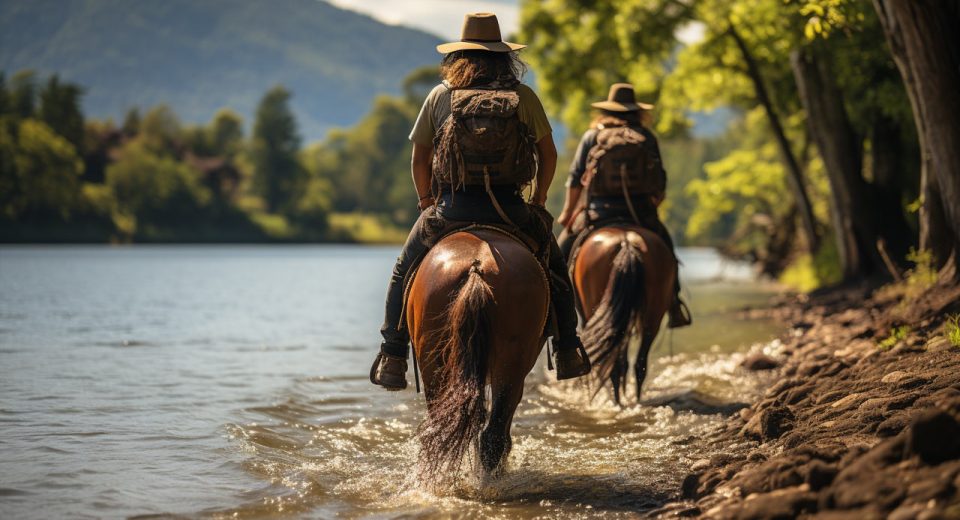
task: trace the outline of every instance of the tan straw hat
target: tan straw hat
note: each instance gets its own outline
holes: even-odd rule
[[[628,83],[614,83],[610,88],[607,100],[593,103],[590,105],[595,108],[616,112],[626,112],[651,109],[655,107],[649,104],[636,102],[633,85]]]
[[[483,50],[497,52],[509,52],[518,50],[527,46],[508,42],[502,40],[499,24],[496,15],[492,13],[470,13],[465,15],[460,41],[441,44],[436,47],[439,53],[445,54],[461,50]]]

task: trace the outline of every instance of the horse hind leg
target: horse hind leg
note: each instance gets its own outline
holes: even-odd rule
[[[612,368],[610,375],[610,380],[613,391],[614,403],[622,408],[623,404],[621,398],[622,393],[626,398],[626,385],[628,374],[628,362],[626,344],[626,340],[616,355],[617,357]]]
[[[636,397],[638,402],[640,401],[642,389],[647,373],[648,357],[657,333],[650,334],[644,333],[642,336],[641,343],[634,366],[634,373],[636,381]]]
[[[517,386],[512,385],[495,393],[488,422],[480,436],[478,449],[480,462],[485,475],[492,475],[501,468],[512,447],[510,432],[513,417],[522,396],[522,385]]]

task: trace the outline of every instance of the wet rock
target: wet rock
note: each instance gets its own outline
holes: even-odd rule
[[[899,394],[887,401],[884,409],[888,412],[897,410],[901,410],[909,407],[920,397],[918,393],[911,392]]]
[[[746,369],[752,371],[756,371],[773,369],[778,367],[781,365],[778,361],[771,357],[759,352],[756,352],[749,355],[741,362],[741,366]]]
[[[865,400],[864,394],[860,393],[854,393],[849,395],[834,402],[830,405],[832,408],[843,409],[851,408],[857,405],[863,400]]]
[[[881,437],[891,437],[900,433],[910,424],[911,418],[909,414],[903,413],[899,413],[891,416],[879,424],[876,430],[876,434]]]
[[[858,410],[864,413],[879,413],[884,411],[889,403],[892,401],[892,398],[882,397],[876,397],[874,398],[870,398],[860,403]]]
[[[941,410],[930,410],[919,415],[909,426],[906,436],[906,453],[919,456],[926,464],[937,464],[960,457],[960,423],[951,415]]]
[[[760,415],[760,436],[762,440],[766,442],[777,439],[784,433],[791,429],[795,420],[794,414],[786,406],[773,406],[763,411]]]
[[[928,379],[920,377],[908,377],[897,381],[894,385],[895,387],[901,389],[911,389],[920,387],[925,385],[930,382]]]
[[[792,519],[802,514],[815,511],[817,506],[816,494],[812,493],[805,485],[791,488],[778,490],[767,493],[749,495],[735,511],[731,517],[740,520],[781,519]]]
[[[788,389],[803,383],[799,378],[790,378],[786,378],[781,380],[769,389],[766,394],[769,396],[778,395]]]
[[[805,472],[804,481],[811,489],[817,491],[831,484],[839,472],[836,466],[818,460],[814,460],[804,468]]]
[[[926,502],[946,497],[954,490],[952,483],[947,479],[943,479],[941,475],[934,474],[929,477],[909,484],[907,494],[913,502]]]
[[[749,462],[756,463],[765,461],[768,457],[759,451],[754,451],[748,455],[747,460]]]
[[[919,515],[927,509],[926,504],[903,504],[896,509],[888,516],[888,520],[913,520],[917,519]]]
[[[815,387],[815,383],[812,382],[807,384],[795,387],[784,393],[779,400],[782,404],[794,405],[809,398],[811,393]]]
[[[698,493],[700,474],[698,473],[689,473],[684,479],[681,486],[681,493],[684,498],[693,499],[700,498]]]
[[[823,404],[830,403],[839,399],[846,395],[847,393],[843,391],[837,390],[828,392],[827,392],[819,396],[816,400],[816,404]]]
[[[818,373],[824,368],[825,364],[821,362],[812,361],[808,361],[800,364],[797,369],[797,374],[802,377],[807,378],[814,376]]]
[[[913,302],[906,311],[898,298],[868,300],[855,291],[844,297],[811,297],[809,304],[784,305],[776,310],[781,318],[809,322],[809,326],[784,337],[779,381],[767,390],[763,400],[733,416],[711,442],[710,465],[684,480],[683,495],[696,497],[699,514],[707,518],[774,518],[861,519],[952,518],[960,509],[960,352],[937,348],[932,336],[940,333],[943,304],[935,308]],[[880,352],[872,339],[890,329],[893,322],[915,324],[910,337],[895,349]],[[955,310],[960,310],[960,285],[947,291]],[[712,458],[716,453],[737,454],[734,459]],[[947,301],[934,291],[923,297]],[[916,318],[904,319],[903,312],[909,312]],[[852,305],[856,312],[845,312]]]

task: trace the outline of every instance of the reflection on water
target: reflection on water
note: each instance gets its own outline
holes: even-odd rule
[[[736,368],[743,351],[753,342],[768,340],[777,332],[771,323],[733,321],[733,310],[767,299],[771,289],[749,281],[749,271],[737,264],[722,265],[711,250],[685,250],[683,275],[695,315],[695,326],[664,335],[655,348],[642,404],[620,410],[602,396],[592,403],[577,383],[558,384],[539,366],[531,376],[514,424],[514,448],[504,477],[486,483],[465,481],[439,496],[421,489],[410,478],[416,455],[411,436],[424,411],[422,399],[411,391],[387,394],[371,386],[365,376],[377,343],[383,294],[396,249],[349,246],[231,247],[41,247],[0,249],[0,511],[1,517],[128,516],[163,514],[242,516],[286,515],[377,517],[449,515],[519,517],[618,515],[651,507],[675,490],[685,467],[698,456],[697,439],[766,382]]]

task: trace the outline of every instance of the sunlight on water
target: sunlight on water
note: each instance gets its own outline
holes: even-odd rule
[[[769,341],[779,330],[772,323],[736,321],[739,307],[764,302],[773,290],[748,279],[749,271],[739,264],[724,264],[709,250],[681,251],[695,326],[662,335],[651,355],[650,373],[638,406],[630,389],[626,408],[615,407],[605,392],[593,399],[579,382],[556,383],[541,365],[531,375],[513,426],[513,449],[503,474],[482,481],[468,471],[439,488],[427,489],[417,481],[415,430],[425,411],[421,394],[384,392],[369,384],[366,374],[376,348],[384,288],[397,250],[349,246],[299,247],[68,247],[0,248],[0,497],[0,518],[22,518],[181,515],[208,517],[435,517],[550,518],[561,514],[573,518],[632,516],[674,494],[689,463],[705,456],[700,439],[724,417],[752,399],[770,381],[737,367],[751,344]]]
[[[252,461],[249,468],[283,490],[254,503],[218,513],[248,513],[272,507],[277,511],[346,512],[350,516],[458,514],[506,518],[549,517],[556,515],[613,516],[653,507],[674,492],[691,461],[705,456],[697,440],[724,417],[758,394],[768,380],[737,368],[744,354],[703,354],[661,359],[654,365],[641,404],[618,408],[605,392],[593,400],[583,384],[547,382],[540,367],[529,385],[515,421],[513,449],[506,470],[496,478],[483,482],[467,474],[443,490],[425,489],[415,480],[416,447],[411,437],[424,411],[420,398],[379,408],[376,418],[362,413],[344,415],[340,404],[348,400],[310,400],[309,395],[321,395],[330,390],[320,385],[301,386],[278,405],[247,410],[260,418],[255,422],[229,426],[230,438]]]

